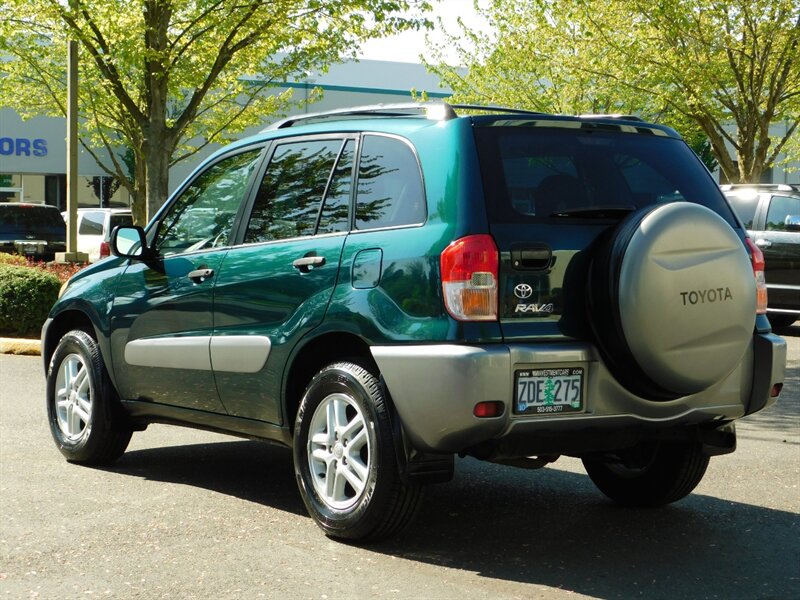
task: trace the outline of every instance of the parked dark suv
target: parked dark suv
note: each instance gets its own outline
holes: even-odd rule
[[[723,185],[722,189],[729,201],[740,217],[754,242],[763,251],[765,262],[765,275],[768,292],[768,316],[774,328],[787,327],[800,318],[800,185],[776,184],[761,184],[757,185]]]
[[[66,225],[60,213],[56,207],[42,204],[26,203],[0,203],[0,252],[18,254],[38,260],[53,260],[56,252],[66,252]]]
[[[541,468],[563,455],[581,457],[591,478],[606,495],[625,506],[656,506],[676,501],[691,492],[704,475],[710,456],[735,450],[735,420],[772,404],[782,387],[786,347],[767,322],[762,259],[707,170],[673,130],[628,118],[554,116],[509,109],[464,107],[439,104],[370,107],[290,119],[217,152],[191,175],[146,227],[118,228],[112,238],[112,257],[74,275],[42,331],[49,422],[56,444],[69,461],[108,464],[123,453],[133,432],[155,422],[183,424],[292,446],[299,490],[313,519],[329,536],[362,541],[387,536],[408,522],[419,506],[423,485],[452,478],[455,454],[527,468]]]

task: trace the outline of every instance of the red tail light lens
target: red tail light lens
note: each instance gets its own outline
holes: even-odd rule
[[[745,242],[749,249],[756,284],[757,302],[756,314],[765,314],[767,309],[767,289],[764,272],[765,266],[765,262],[763,254],[759,247],[750,239],[746,238]]]
[[[99,254],[100,258],[102,258],[107,257],[111,255],[109,242],[103,241],[102,241],[100,245],[100,250]]]
[[[498,250],[491,235],[482,234],[464,237],[451,243],[442,253],[440,258],[443,292],[446,309],[453,318],[464,321],[488,321],[497,319],[498,291]]]

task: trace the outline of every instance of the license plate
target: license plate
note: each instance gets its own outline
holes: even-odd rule
[[[545,369],[517,370],[515,374],[515,393],[514,414],[554,414],[570,412],[579,412],[583,410],[583,384],[584,368],[553,368]]]

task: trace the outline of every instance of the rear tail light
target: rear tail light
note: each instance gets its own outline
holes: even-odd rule
[[[498,251],[492,236],[485,234],[467,236],[451,243],[442,253],[440,258],[443,292],[446,309],[453,318],[464,321],[488,321],[497,319],[498,293]]]
[[[765,267],[765,263],[763,254],[759,247],[750,239],[746,238],[745,242],[749,249],[756,285],[757,303],[756,314],[765,314],[767,309],[767,289],[764,272]]]
[[[100,250],[99,254],[100,258],[102,258],[107,257],[111,255],[110,248],[110,243],[106,241],[102,241],[100,245]]]

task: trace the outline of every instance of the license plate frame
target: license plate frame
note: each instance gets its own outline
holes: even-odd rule
[[[556,367],[552,368],[520,369],[515,371],[514,386],[514,403],[513,414],[518,415],[534,415],[539,416],[581,412],[585,411],[584,390],[585,367]]]

